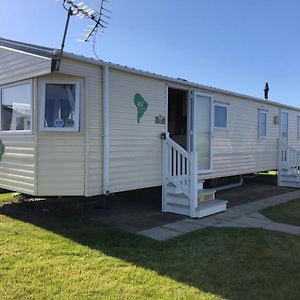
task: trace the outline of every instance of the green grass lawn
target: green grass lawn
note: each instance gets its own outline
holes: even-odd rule
[[[274,206],[274,207],[267,208],[261,211],[265,216],[272,220],[276,222],[289,224],[291,225],[300,226],[300,199],[295,199],[297,200],[290,201],[287,203],[282,204]]]
[[[273,299],[300,299],[299,283],[300,279],[300,237],[282,233],[253,229],[245,229],[213,228],[201,230],[166,242],[159,242],[94,223],[90,223],[79,217],[60,217],[35,203],[13,203],[0,206],[0,283],[1,299]]]

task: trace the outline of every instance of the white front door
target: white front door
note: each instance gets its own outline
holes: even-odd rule
[[[212,171],[212,152],[211,148],[212,144],[212,122],[213,118],[212,111],[212,99],[211,95],[201,93],[197,92],[193,92],[191,110],[191,151],[197,151],[198,155],[198,173],[207,173]]]

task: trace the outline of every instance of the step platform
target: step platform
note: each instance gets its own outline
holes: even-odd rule
[[[228,201],[224,200],[216,199],[211,199],[213,200],[201,201],[198,202],[198,206],[195,213],[195,218],[201,218],[221,212],[226,211]],[[190,209],[188,201],[185,197],[177,197],[172,197],[172,201],[168,196],[169,202],[167,199],[166,208],[166,212],[174,213],[183,215],[188,216],[190,216]]]

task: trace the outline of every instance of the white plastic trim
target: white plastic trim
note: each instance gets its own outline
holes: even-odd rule
[[[109,68],[110,67],[106,66],[103,69],[103,191],[105,194],[109,194],[110,181],[109,176]]]

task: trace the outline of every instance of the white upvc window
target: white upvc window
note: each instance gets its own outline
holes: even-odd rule
[[[267,112],[265,111],[259,110],[259,114],[258,131],[258,137],[261,138],[266,138],[267,134]]]
[[[80,112],[80,80],[66,80],[52,81],[41,81],[41,98],[40,121],[40,131],[79,132]]]
[[[298,116],[297,119],[297,137],[299,141],[300,139],[300,116]]]
[[[215,103],[214,106],[214,125],[215,129],[227,129],[228,127],[228,106],[227,104],[219,103]]]
[[[0,118],[0,129],[1,133],[31,133],[32,129],[32,99],[33,95],[32,90],[32,80],[27,80],[25,81],[19,82],[2,86],[0,86],[0,111],[1,109]]]

